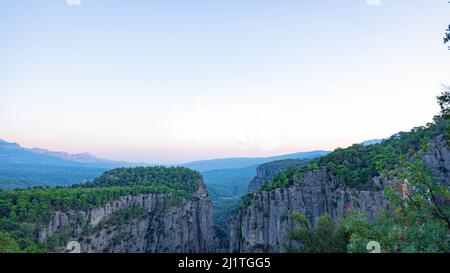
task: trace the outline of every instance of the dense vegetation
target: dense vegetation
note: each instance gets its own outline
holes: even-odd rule
[[[91,182],[68,187],[46,188],[37,188],[8,191],[0,191],[0,252],[7,251],[17,244],[20,251],[44,251],[52,246],[37,243],[37,234],[38,230],[49,223],[55,211],[60,210],[64,211],[69,210],[86,209],[99,206],[125,195],[135,195],[149,193],[171,193],[173,205],[177,205],[184,200],[190,198],[198,188],[201,177],[199,173],[182,167],[139,167],[137,168],[120,168],[109,171]],[[116,221],[126,218],[129,213],[123,212]]]
[[[235,214],[238,208],[240,203],[241,197],[237,197],[223,198],[212,200],[213,216],[213,221],[216,226],[224,232],[228,234],[228,223]]]
[[[418,127],[409,132],[401,132],[378,144],[365,146],[357,144],[347,148],[338,148],[333,152],[309,163],[308,166],[301,168],[291,168],[285,172],[281,172],[275,177],[271,183],[266,183],[261,189],[261,191],[272,190],[276,188],[285,187],[294,184],[295,178],[301,177],[305,172],[320,168],[325,167],[329,173],[339,178],[341,182],[352,188],[361,189],[370,189],[373,185],[372,178],[378,176],[383,172],[394,169],[403,160],[413,155],[419,151],[428,149],[428,144],[430,140],[440,135],[443,135],[449,126],[450,122],[441,116],[435,118],[434,122],[422,127]]]
[[[441,95],[437,97],[439,105],[441,109],[441,114],[444,119],[449,120],[450,120],[450,86],[444,86],[444,90]],[[446,135],[446,139],[447,145],[450,145],[450,126],[448,126],[445,133]]]
[[[308,219],[304,216],[294,212],[293,217],[297,223],[297,227],[288,231],[288,238],[299,243],[300,247],[294,247],[284,246],[288,252],[322,253],[337,253],[346,252],[348,237],[342,221],[338,224],[327,214],[322,215],[318,220],[317,226],[314,228],[310,227]]]
[[[282,160],[266,163],[259,167],[262,168],[267,172],[272,173],[276,173],[280,174],[274,177],[273,181],[268,180],[264,181],[264,182],[260,189],[261,191],[270,190],[281,187],[289,186],[289,180],[288,176],[292,176],[296,170],[300,168],[304,168],[310,166],[311,159],[288,159],[286,160]]]
[[[366,246],[369,241],[375,241],[380,243],[381,251],[393,253],[404,252],[416,253],[420,252],[429,253],[439,252],[450,253],[450,192],[448,186],[439,184],[434,181],[430,171],[426,168],[420,160],[412,163],[406,163],[400,167],[394,176],[398,177],[393,185],[385,189],[385,194],[388,199],[389,208],[381,210],[379,216],[372,221],[369,221],[366,214],[360,211],[349,211],[344,222],[346,231],[349,235],[348,240],[348,252],[367,252]]]
[[[441,252],[446,253],[450,252],[450,192],[447,186],[436,183],[430,172],[421,161],[417,160],[411,163],[403,163],[396,171],[392,172],[394,184],[383,190],[388,201],[388,209],[380,209],[379,216],[370,221],[365,212],[348,207],[346,215],[337,224],[327,215],[321,216],[315,228],[310,227],[309,222],[305,216],[294,213],[294,218],[297,222],[296,226],[289,231],[289,239],[297,241],[302,247],[296,248],[286,246],[286,250],[292,252],[324,253],[329,252],[357,252],[366,253],[370,250],[368,246],[369,242],[373,241],[379,244],[381,252],[394,253],[430,253]]]
[[[287,159],[283,160],[279,160],[262,164],[257,167],[260,168],[264,169],[264,171],[268,172],[272,172],[277,170],[281,170],[288,169],[292,167],[303,167],[307,165],[312,159]]]
[[[189,194],[197,190],[201,176],[198,172],[181,167],[165,167],[159,166],[156,167],[118,168],[104,173],[104,174],[90,182],[73,186],[71,188],[84,188],[123,187],[129,186],[136,187],[152,187],[157,189],[157,191],[165,192],[167,190],[185,192]]]

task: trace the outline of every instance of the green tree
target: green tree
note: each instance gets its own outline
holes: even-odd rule
[[[450,208],[448,204],[450,196],[448,187],[439,184],[434,181],[430,171],[424,165],[421,161],[409,162],[399,167],[394,185],[385,188],[385,194],[388,200],[388,208],[380,211],[380,215],[369,224],[367,215],[360,211],[349,213],[344,220],[346,231],[350,234],[348,248],[349,252],[368,252],[365,248],[369,241],[374,240],[380,243],[383,252],[450,252]]]
[[[446,28],[446,32],[444,36],[444,44],[448,43],[449,41],[450,43],[450,24],[447,30]]]
[[[444,86],[444,89],[440,96],[437,97],[438,103],[441,109],[441,113],[442,117],[446,120],[450,120],[450,86]],[[447,126],[445,136],[447,145],[449,145],[450,143],[450,126]],[[450,32],[446,34],[450,36]]]
[[[19,251],[19,247],[17,243],[14,239],[12,239],[9,233],[4,232],[0,232],[0,253],[18,253]]]
[[[444,86],[444,89],[440,96],[437,97],[438,102],[441,109],[441,113],[444,119],[450,119],[450,86]]]
[[[288,231],[288,238],[299,243],[301,246],[298,248],[284,246],[288,252],[322,253],[337,253],[346,252],[346,248],[347,240],[345,231],[342,225],[337,225],[329,215],[325,214],[319,217],[317,225],[314,229],[310,227],[308,219],[304,216],[294,212],[293,216],[298,225],[297,227]]]

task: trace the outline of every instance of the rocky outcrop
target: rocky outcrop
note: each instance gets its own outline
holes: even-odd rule
[[[256,193],[248,202],[249,204],[238,213],[232,220],[230,224],[230,252],[281,252],[285,250],[285,245],[294,246],[294,242],[288,240],[288,229],[293,226],[292,212],[297,212],[308,217],[310,224],[314,226],[318,217],[326,213],[336,220],[343,216],[346,210],[350,208],[360,208],[367,212],[370,218],[375,216],[378,208],[386,206],[386,202],[381,191],[359,191],[343,187],[334,176],[329,175],[324,168],[306,173],[303,181],[296,181],[294,186]]]
[[[345,187],[345,183],[340,183],[336,177],[328,173],[325,167],[305,173],[303,179],[295,178],[294,185],[286,188],[279,188],[272,191],[257,192],[250,196],[236,216],[230,221],[230,252],[285,252],[285,246],[296,246],[294,242],[290,241],[287,235],[289,228],[293,227],[292,213],[297,212],[306,216],[313,227],[318,218],[325,213],[330,215],[333,219],[337,220],[343,216],[347,209],[360,209],[368,213],[369,219],[377,215],[377,211],[381,208],[386,207],[386,201],[383,194],[383,188],[390,182],[377,177],[372,178],[371,190],[358,190]],[[429,142],[428,148],[420,153],[424,163],[431,171],[433,176],[438,183],[450,185],[450,151],[441,135]],[[260,171],[258,175],[262,177],[274,177],[277,172],[265,174]]]
[[[179,253],[204,252],[213,252],[216,247],[216,240],[213,227],[211,203],[205,186],[202,182],[192,198],[178,205],[174,205],[171,194],[144,194],[133,196],[124,196],[101,207],[84,210],[74,210],[63,212],[56,212],[48,226],[40,230],[39,239],[44,242],[49,236],[56,235],[63,237],[68,241],[74,240],[80,243],[82,252],[175,252]],[[54,251],[64,251],[64,248],[59,248]],[[122,221],[120,217],[122,213]]]
[[[430,142],[428,146],[422,157],[425,164],[431,171],[434,178],[440,183],[450,186],[450,152],[449,147],[445,145],[445,141],[443,136],[439,136]]]
[[[265,163],[258,166],[256,170],[256,175],[249,184],[248,188],[248,192],[257,192],[266,181],[272,181],[275,176],[280,172],[286,170],[291,167],[300,167],[306,165],[309,160],[307,159],[289,159],[285,160],[282,160]]]

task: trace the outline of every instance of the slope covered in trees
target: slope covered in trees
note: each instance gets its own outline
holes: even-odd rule
[[[37,235],[39,228],[46,226],[52,218],[55,211],[62,211],[92,208],[101,206],[122,196],[155,193],[170,193],[172,197],[172,205],[175,206],[190,198],[197,189],[201,180],[201,175],[197,172],[181,167],[140,167],[136,168],[121,168],[112,170],[105,173],[91,182],[68,187],[23,189],[10,191],[0,191],[0,252],[6,252],[17,246],[20,251],[34,252],[39,251],[46,251],[49,246],[38,242]]]
[[[415,128],[409,132],[401,132],[378,144],[366,146],[360,144],[356,144],[347,148],[339,148],[329,154],[312,161],[306,167],[300,168],[291,168],[284,172],[278,173],[271,183],[266,183],[260,191],[271,190],[281,187],[286,187],[294,184],[294,177],[301,177],[305,172],[320,168],[325,167],[330,174],[334,175],[349,187],[360,189],[370,189],[373,185],[372,178],[378,176],[384,171],[394,169],[403,160],[413,155],[420,150],[426,149],[430,140],[440,135],[444,134],[449,126],[450,122],[441,116],[435,118],[433,123],[430,123],[425,126]]]

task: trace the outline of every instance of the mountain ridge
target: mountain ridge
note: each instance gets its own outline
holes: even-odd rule
[[[138,162],[117,161],[98,157],[92,154],[87,152],[77,153],[70,153],[63,151],[53,151],[37,147],[29,148],[22,146],[16,142],[10,142],[0,139],[0,152],[2,149],[15,150],[20,150],[24,152],[28,152],[37,155],[49,156],[71,162],[77,163],[81,163],[102,165],[106,165],[110,164],[114,167],[121,166],[144,164],[148,165],[148,163]],[[26,153],[21,155],[26,156]]]
[[[193,169],[202,172],[223,169],[237,169],[249,167],[253,165],[257,165],[273,161],[287,159],[305,159],[312,158],[324,155],[329,153],[329,151],[321,150],[314,150],[312,151],[300,152],[296,153],[279,155],[275,156],[265,157],[241,157],[221,158],[205,160],[194,161],[181,164],[181,166]]]

